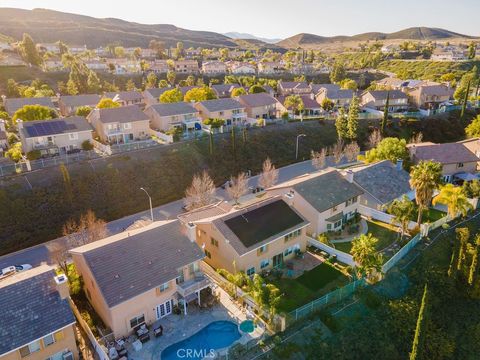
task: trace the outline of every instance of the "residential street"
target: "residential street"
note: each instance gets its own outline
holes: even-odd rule
[[[33,266],[37,266],[43,262],[49,262],[49,255],[47,247],[49,243],[62,240],[64,238],[60,238],[9,254],[0,257],[0,269],[10,265],[23,264],[30,264]],[[279,169],[279,173],[278,182],[283,182],[303,174],[315,171],[315,169],[312,165],[310,160],[305,161],[289,165]],[[110,234],[120,233],[130,226],[136,221],[142,219],[149,219],[151,210],[147,209],[145,211],[134,214],[109,222],[107,226]],[[183,200],[178,200],[153,208],[154,220],[162,220],[173,219],[182,212]],[[216,195],[220,199],[226,199],[226,191],[218,187]],[[257,186],[259,176],[252,176],[249,180],[249,186]],[[333,161],[330,156],[327,160],[327,164],[333,165]],[[145,195],[145,203],[148,207],[148,199]]]

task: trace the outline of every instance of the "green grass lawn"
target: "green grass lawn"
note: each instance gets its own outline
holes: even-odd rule
[[[329,264],[323,263],[295,279],[288,279],[284,278],[271,280],[271,283],[278,287],[283,295],[279,307],[280,312],[289,312],[307,303],[320,297],[338,287],[344,286],[348,281],[346,276]]]
[[[446,213],[442,211],[432,208],[430,208],[423,211],[422,222],[428,222],[432,223],[446,216]],[[418,216],[418,208],[416,204],[415,205],[415,210],[413,214],[411,219],[412,221],[416,221]]]

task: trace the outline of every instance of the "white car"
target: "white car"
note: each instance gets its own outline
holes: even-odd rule
[[[0,270],[0,279],[14,274],[17,272],[19,272],[31,269],[33,267],[29,264],[21,264],[23,265],[19,265],[9,266]]]
[[[27,270],[32,269],[32,265],[28,264],[23,264],[21,265],[16,265],[14,266],[17,272],[23,271]]]

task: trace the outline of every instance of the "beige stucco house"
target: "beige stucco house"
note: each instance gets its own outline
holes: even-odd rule
[[[174,127],[179,127],[183,129],[187,129],[200,128],[201,120],[197,109],[189,103],[181,102],[177,103],[169,103],[155,104],[146,108],[145,113],[150,119],[150,127],[155,130],[160,131],[166,131]]]
[[[78,351],[76,343],[75,318],[69,304],[68,282],[64,275],[56,276],[54,268],[47,265],[42,265],[32,269],[15,273],[0,280],[0,360],[18,360],[22,359],[37,360],[71,360],[78,359]]]
[[[163,318],[172,314],[176,306],[188,315],[187,304],[193,301],[201,302],[201,291],[210,286],[210,281],[200,272],[199,263],[205,255],[201,249],[184,234],[178,220],[173,221],[155,222],[142,228],[121,233],[75,249],[70,251],[77,270],[84,280],[84,290],[89,301],[103,321],[112,331],[116,338],[129,335],[142,324],[150,325]]]
[[[203,121],[207,119],[213,118],[217,118],[225,120],[226,125],[237,125],[244,124],[246,121],[247,115],[245,111],[245,106],[235,99],[227,98],[208,100],[199,102],[194,105],[199,112],[200,116]]]
[[[260,118],[267,119],[275,118],[277,111],[279,103],[275,98],[270,95],[266,93],[259,93],[253,94],[242,95],[236,98],[245,108],[248,116],[250,118],[256,119]]]
[[[405,111],[409,108],[408,97],[406,94],[399,90],[369,90],[362,93],[360,97],[360,101],[361,105],[370,108],[381,111],[383,111],[385,107],[388,97],[388,110],[391,112],[398,112]]]
[[[428,109],[434,109],[438,108],[440,104],[447,102],[453,97],[454,89],[442,84],[437,84],[435,85],[421,85],[407,92],[411,104],[419,108]]]
[[[71,116],[75,114],[76,110],[80,107],[87,106],[93,108],[97,105],[101,98],[99,95],[93,94],[86,94],[84,95],[61,96],[58,103],[61,115],[64,116]]]
[[[210,61],[202,63],[202,73],[206,75],[224,74],[227,72],[227,68],[225,63],[221,61]]]
[[[174,62],[175,72],[180,73],[191,74],[195,74],[199,72],[199,68],[198,63],[196,60],[178,60]]]

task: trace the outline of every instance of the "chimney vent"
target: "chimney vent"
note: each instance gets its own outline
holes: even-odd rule
[[[350,168],[348,171],[347,169],[346,176],[346,180],[351,183],[353,183],[354,175],[353,171]]]
[[[69,296],[69,292],[68,279],[66,275],[62,273],[54,277],[55,282],[57,291],[58,291],[60,296],[62,300],[68,298]]]

